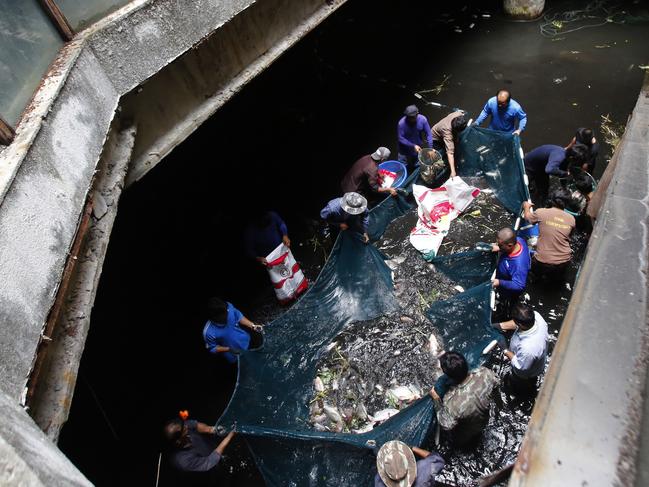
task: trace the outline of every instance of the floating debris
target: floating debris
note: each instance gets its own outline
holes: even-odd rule
[[[558,85],[559,84],[560,84],[567,80],[567,76],[564,76],[560,78],[555,78],[553,79],[553,83]]]

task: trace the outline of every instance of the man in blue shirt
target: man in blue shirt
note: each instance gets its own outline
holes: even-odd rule
[[[496,277],[492,281],[493,287],[498,291],[499,307],[495,314],[504,322],[503,315],[508,319],[512,307],[524,290],[526,286],[527,277],[531,264],[529,250],[525,240],[516,236],[516,232],[512,228],[506,227],[497,232],[497,243],[492,246],[493,252],[500,252],[496,272]]]
[[[547,197],[549,186],[549,176],[552,175],[562,178],[566,177],[570,174],[569,170],[570,166],[577,165],[581,166],[587,159],[589,151],[587,147],[582,144],[575,144],[567,149],[557,145],[547,144],[538,147],[532,150],[525,155],[524,160],[525,169],[529,179],[530,186],[532,187],[533,199],[537,204],[543,204]]]
[[[484,122],[488,116],[492,116],[488,128],[493,130],[507,132],[519,135],[525,129],[527,121],[527,116],[518,102],[512,99],[509,91],[503,89],[498,92],[496,96],[489,99],[475,122],[478,126]],[[518,121],[518,127],[516,127],[516,121]]]
[[[255,332],[262,332],[263,326],[254,324],[229,302],[225,302],[218,298],[211,298],[208,303],[208,319],[203,330],[203,336],[206,347],[210,353],[221,354],[230,363],[236,363],[236,355],[250,348],[251,335],[239,325],[241,325]]]
[[[277,247],[282,242],[288,247],[290,247],[290,241],[286,224],[277,213],[270,211],[263,211],[256,216],[246,229],[244,235],[244,247],[249,257],[256,260],[263,265],[267,264],[265,257]]]
[[[423,144],[422,133],[426,138],[427,148],[432,148],[433,138],[430,125],[426,117],[420,114],[416,105],[411,105],[405,108],[404,116],[398,121],[398,160],[408,166],[410,172],[416,167],[418,160],[418,154]]]
[[[366,244],[370,241],[367,232],[369,221],[369,214],[367,210],[367,200],[359,194],[354,192],[348,192],[344,196],[330,200],[320,213],[321,218],[327,222],[332,228],[332,235],[336,236],[338,229],[344,231],[349,229],[362,235]]]

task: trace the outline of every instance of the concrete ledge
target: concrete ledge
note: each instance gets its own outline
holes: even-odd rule
[[[92,485],[68,460],[40,430],[24,410],[11,398],[0,391],[0,408],[5,418],[12,418],[0,422],[0,485],[7,486],[35,487],[68,486],[88,486]]]
[[[647,270],[649,207],[649,82],[647,77],[620,148],[617,167],[595,227],[543,388],[537,402],[509,486],[586,485],[590,486],[633,485],[634,459],[637,448],[646,372],[647,342]]]

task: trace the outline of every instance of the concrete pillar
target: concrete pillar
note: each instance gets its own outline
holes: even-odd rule
[[[546,0],[504,0],[503,8],[506,14],[515,19],[522,20],[530,20],[538,18],[542,14]]]

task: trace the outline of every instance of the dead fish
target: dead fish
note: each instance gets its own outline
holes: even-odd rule
[[[370,416],[372,420],[373,421],[378,422],[382,422],[399,413],[399,410],[391,408],[387,408],[379,411]]]
[[[316,431],[322,432],[329,431],[329,429],[325,426],[321,424],[317,423],[315,423],[314,426],[313,426]]]
[[[415,392],[414,392],[407,386],[399,386],[389,390],[389,394],[394,398],[399,401],[405,401],[407,402],[412,401],[418,398]]]
[[[339,383],[337,379],[333,379],[331,387],[333,391],[335,391],[339,389]]]
[[[315,424],[324,424],[327,420],[328,416],[325,414],[319,414],[321,415],[316,415],[311,417],[311,422]]]
[[[325,389],[324,384],[321,378],[320,377],[316,377],[314,381],[314,388],[316,391],[317,392],[324,392]]]
[[[334,341],[329,345],[326,347],[326,352],[329,352],[337,346],[337,342]]]
[[[400,319],[401,322],[406,323],[414,323],[414,320],[411,318],[407,316],[401,316]]]
[[[440,348],[441,348],[437,339],[435,335],[431,334],[429,338],[429,350],[431,354],[431,356],[435,359],[437,358],[440,352]]]
[[[365,433],[370,431],[374,429],[374,424],[375,423],[371,422],[366,424],[360,428],[356,429],[353,429],[352,432],[356,434],[360,434]]]
[[[465,291],[465,290],[462,286],[458,285],[457,285],[453,287],[455,288],[454,289],[459,292],[461,293]]]
[[[336,408],[328,404],[324,404],[324,412],[329,418],[333,423],[342,423],[342,417]]]
[[[364,404],[361,403],[356,406],[355,411],[356,415],[360,420],[365,421],[368,419],[368,414]]]

